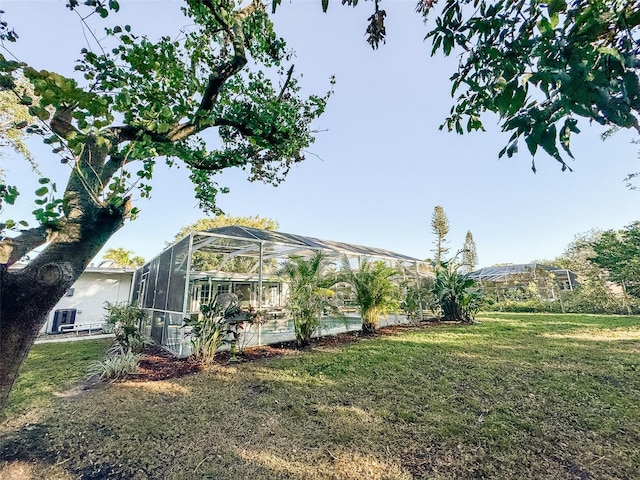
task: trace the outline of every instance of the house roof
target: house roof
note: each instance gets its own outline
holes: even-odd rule
[[[127,274],[132,275],[137,270],[133,268],[113,267],[96,267],[92,265],[88,265],[83,272],[84,273],[113,274]],[[20,270],[26,267],[28,265],[25,263],[15,263],[8,268],[11,270]]]

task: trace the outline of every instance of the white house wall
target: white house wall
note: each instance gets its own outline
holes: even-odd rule
[[[125,302],[129,300],[130,291],[132,280],[132,272],[105,272],[85,271],[73,285],[66,296],[62,298],[50,313],[47,322],[41,331],[49,333],[57,333],[51,331],[56,310],[76,309],[75,325],[86,325],[98,323],[102,323],[105,314],[104,307],[105,302]]]

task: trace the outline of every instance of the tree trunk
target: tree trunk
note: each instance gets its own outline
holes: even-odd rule
[[[632,315],[632,310],[630,305],[628,296],[627,291],[626,284],[623,280],[621,283],[623,295],[623,306],[626,307],[627,313],[628,315]]]
[[[362,332],[365,334],[373,334],[377,332],[377,320],[378,320],[377,316],[371,314],[367,312],[362,312]]]
[[[117,208],[100,206],[83,201],[81,207],[82,213],[74,220],[66,223],[55,240],[39,255],[23,269],[9,270],[5,268],[0,269],[0,413],[4,408],[10,391],[18,375],[20,366],[27,355],[35,339],[46,320],[49,312],[57,303],[107,241],[123,225],[123,219],[128,212],[128,205]]]

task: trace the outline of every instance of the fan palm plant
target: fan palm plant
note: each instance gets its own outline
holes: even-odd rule
[[[399,308],[400,291],[392,279],[400,272],[381,261],[373,262],[366,258],[361,261],[359,270],[353,270],[346,258],[342,261],[341,279],[352,286],[355,294],[355,301],[361,310],[362,324],[362,332],[367,333],[374,333],[377,329],[379,317]]]
[[[443,315],[444,320],[460,321],[466,323],[472,323],[481,303],[482,296],[473,279],[469,278],[468,274],[460,274],[457,270],[457,266],[453,263],[447,263],[445,262],[436,268],[436,276],[433,291]]]
[[[316,331],[320,324],[321,315],[327,310],[339,316],[338,308],[331,302],[335,297],[335,292],[332,287],[336,284],[336,276],[331,267],[331,263],[323,253],[317,251],[313,256],[307,259],[300,256],[290,256],[279,272],[279,276],[289,285],[289,295],[288,308],[293,316],[297,346],[303,347],[308,345],[312,336]]]

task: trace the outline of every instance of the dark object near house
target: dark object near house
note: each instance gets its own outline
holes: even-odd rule
[[[77,310],[75,309],[67,309],[63,310],[56,310],[54,313],[54,317],[52,331],[54,333],[62,333],[71,329],[72,329],[75,322]]]

